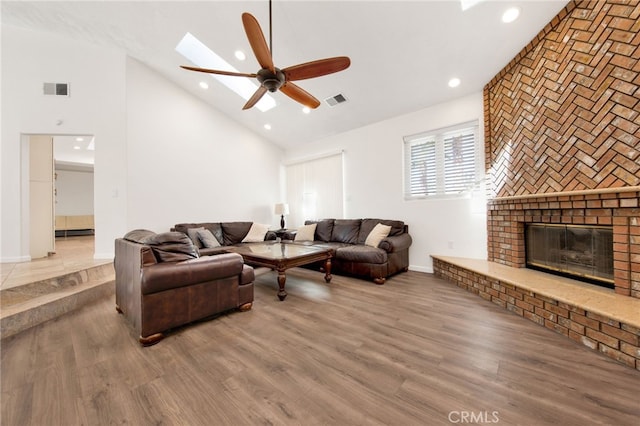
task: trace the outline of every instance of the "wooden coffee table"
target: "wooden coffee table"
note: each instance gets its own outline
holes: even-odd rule
[[[246,263],[253,266],[261,266],[276,270],[279,273],[277,278],[279,287],[278,298],[282,301],[286,298],[287,294],[285,289],[286,275],[286,270],[295,267],[301,266],[320,261],[324,261],[325,275],[325,280],[328,284],[332,280],[331,269],[331,264],[332,250],[325,248],[282,242],[265,242],[263,243],[247,243],[240,246],[236,246],[228,247],[228,250],[240,254]]]

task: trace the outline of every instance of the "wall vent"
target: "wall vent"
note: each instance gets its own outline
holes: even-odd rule
[[[324,100],[330,106],[334,106],[347,101],[347,100],[343,94],[339,94],[335,95]]]
[[[69,87],[69,83],[43,83],[43,92],[45,95],[66,96],[70,96]]]

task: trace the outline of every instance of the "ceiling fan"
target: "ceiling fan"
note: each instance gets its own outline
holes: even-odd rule
[[[317,60],[280,69],[274,66],[272,57],[271,22],[271,0],[269,0],[269,45],[268,47],[260,26],[255,17],[246,12],[242,14],[242,20],[245,32],[258,63],[262,68],[256,73],[243,73],[187,66],[181,66],[181,68],[193,71],[222,75],[255,78],[259,81],[260,86],[244,106],[243,110],[250,109],[262,98],[267,91],[272,92],[280,91],[292,99],[310,108],[315,109],[320,105],[320,101],[297,85],[291,82],[323,76],[344,70],[350,66],[350,59],[345,56],[335,57]]]

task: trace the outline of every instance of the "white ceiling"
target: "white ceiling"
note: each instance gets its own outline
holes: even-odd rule
[[[273,94],[278,106],[264,113],[256,109],[241,111],[245,101],[208,75],[181,70],[178,65],[191,65],[174,49],[186,32],[190,32],[242,72],[255,72],[260,68],[253,56],[241,22],[241,14],[248,11],[259,20],[268,43],[269,24],[268,1],[237,1],[29,2],[12,2],[2,0],[2,23],[54,32],[93,43],[119,48],[205,101],[227,116],[285,148],[308,142],[428,107],[455,98],[478,92],[567,4],[566,0],[532,0],[485,1],[463,12],[459,0],[439,1],[344,1],[274,0],[273,5],[273,54],[275,65],[281,68],[317,59],[342,55],[351,57],[351,67],[342,72],[297,83],[322,102],[320,108],[303,115],[301,106],[281,93]],[[518,20],[510,24],[501,23],[501,15],[509,6],[517,6],[521,12]],[[341,92],[349,101],[331,108],[323,100]],[[459,77],[463,83],[453,90],[446,83],[452,77]],[[243,63],[233,57],[236,49],[246,51],[247,58]],[[209,90],[199,89],[198,82],[209,81]],[[264,130],[265,123],[271,124],[272,130]]]

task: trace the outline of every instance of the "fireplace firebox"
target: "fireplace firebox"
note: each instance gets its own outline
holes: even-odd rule
[[[614,289],[613,246],[613,226],[567,225],[536,223],[531,223],[525,225],[526,266],[533,269],[542,270]]]

